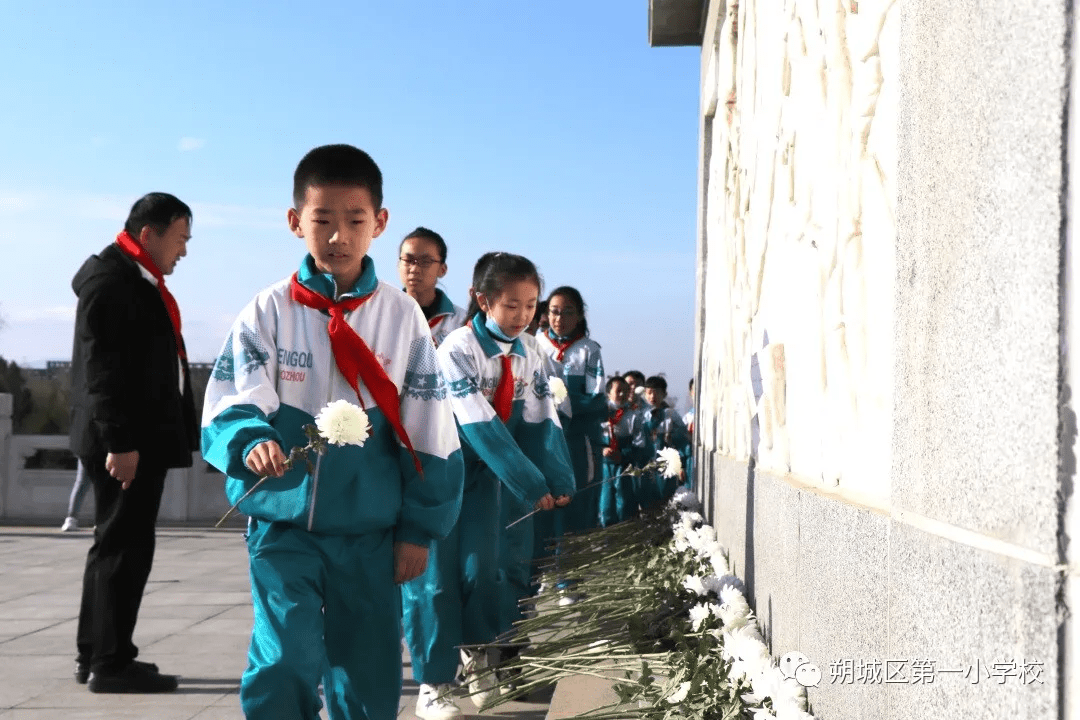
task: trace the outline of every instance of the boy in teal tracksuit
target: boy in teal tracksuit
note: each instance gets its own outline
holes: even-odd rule
[[[463,471],[454,420],[426,322],[417,304],[393,286],[378,281],[367,249],[386,226],[381,173],[368,154],[346,144],[314,148],[299,164],[294,179],[294,207],[288,214],[290,229],[306,243],[309,252],[293,275],[261,292],[239,315],[218,359],[207,388],[202,431],[203,456],[226,474],[227,497],[234,503],[263,475],[271,478],[239,506],[252,519],[248,538],[254,621],[247,668],[241,681],[240,700],[246,718],[317,718],[320,706],[316,687],[322,680],[331,719],[395,719],[401,691],[399,584],[423,573],[430,544],[450,532],[459,513]],[[342,399],[365,408],[372,430],[363,445],[330,446],[309,471],[302,463],[286,472],[284,465],[289,449],[307,444],[302,430],[327,403]]]

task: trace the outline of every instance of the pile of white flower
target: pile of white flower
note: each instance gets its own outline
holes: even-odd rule
[[[741,697],[751,709],[756,720],[812,720],[813,716],[808,713],[805,688],[792,678],[786,678],[772,657],[759,630],[757,621],[745,597],[741,580],[731,574],[724,548],[717,542],[715,529],[705,523],[697,497],[689,490],[679,490],[669,503],[676,515],[670,551],[678,556],[691,551],[703,565],[713,571],[709,575],[687,575],[682,584],[684,588],[702,599],[688,611],[693,632],[705,632],[721,642],[723,660],[730,663],[728,676],[732,681],[748,683],[752,691]],[[676,706],[686,701],[692,683],[683,681],[666,700]]]
[[[727,553],[702,515],[697,497],[689,490],[680,490],[665,504],[647,510],[641,517],[603,528],[562,537],[557,554],[545,564],[540,579],[543,584],[528,615],[502,643],[528,646],[516,658],[491,669],[493,681],[503,686],[491,705],[499,704],[571,676],[584,674],[610,678],[618,703],[589,711],[584,717],[607,720],[691,718],[713,720],[753,716],[755,720],[810,720],[805,689],[795,679],[787,679],[769,652],[744,593],[744,583],[731,573]],[[667,448],[642,468],[628,468],[622,472],[638,477],[649,471],[676,478],[682,469],[678,452]],[[560,603],[560,583],[572,585],[576,603]]]

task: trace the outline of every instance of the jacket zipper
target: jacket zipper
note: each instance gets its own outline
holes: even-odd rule
[[[316,461],[315,471],[312,480],[312,491],[308,522],[308,531],[313,531],[313,526],[317,496],[319,472],[321,465],[322,455],[320,454]],[[333,389],[334,377],[333,373],[334,365],[334,360],[332,348],[329,355],[328,372],[326,376],[328,379],[328,389],[326,402],[324,406],[329,404],[333,396]]]

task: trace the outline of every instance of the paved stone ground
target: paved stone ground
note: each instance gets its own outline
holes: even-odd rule
[[[246,651],[252,622],[245,546],[240,531],[181,528],[159,530],[154,567],[142,605],[135,639],[142,659],[157,663],[164,671],[182,676],[178,692],[159,695],[95,695],[73,681],[75,631],[84,561],[92,538],[89,529],[64,535],[53,528],[6,528],[0,530],[0,720],[73,720],[147,718],[155,720],[234,720],[242,717],[238,699],[239,679],[246,663]],[[548,709],[547,698],[536,698],[537,702],[508,704],[480,715],[468,698],[460,698],[458,704],[468,716],[543,720]],[[399,718],[413,720],[417,688],[406,657],[403,661],[406,679]]]

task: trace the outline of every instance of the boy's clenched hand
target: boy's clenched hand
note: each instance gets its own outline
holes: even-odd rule
[[[428,548],[403,541],[394,542],[395,583],[400,584],[412,580],[425,572],[428,558]]]
[[[283,476],[285,472],[285,463],[287,458],[277,441],[270,440],[256,445],[249,453],[245,461],[246,466],[260,477],[266,476],[279,477]]]

